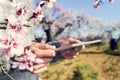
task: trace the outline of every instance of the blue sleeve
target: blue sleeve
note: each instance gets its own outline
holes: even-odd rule
[[[60,51],[56,51],[56,55],[51,62],[52,63],[57,61],[60,60],[64,59],[64,57],[62,56]],[[60,42],[56,41],[52,41],[54,42],[48,42],[48,44],[56,46],[56,48],[60,47]]]
[[[22,70],[15,69],[11,70],[10,70],[8,74],[10,74],[11,77],[15,79],[13,80],[39,80],[39,76],[30,72],[26,70]],[[11,80],[6,74],[2,73],[0,73],[0,80]]]

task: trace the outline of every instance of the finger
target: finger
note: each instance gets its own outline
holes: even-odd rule
[[[69,50],[64,51],[62,52],[62,56],[64,56],[66,58],[71,58],[69,57],[73,56],[73,54],[71,55]]]
[[[34,63],[38,63],[36,64],[40,63],[38,64],[45,63],[45,61],[44,60],[40,58],[36,58],[34,62]]]
[[[55,50],[55,46],[52,46],[48,44],[40,43],[38,45],[39,50],[40,49],[50,49]]]
[[[54,57],[55,55],[55,51],[53,50],[42,50],[34,48],[33,50],[32,48],[32,52],[36,54],[37,56],[38,57],[42,57],[40,58],[45,57],[47,57],[45,58],[50,57]]]
[[[74,51],[78,52],[82,50],[83,48],[83,46],[78,47],[74,48]]]
[[[83,50],[85,47],[85,45],[81,45],[83,46],[77,47],[76,46],[74,50],[78,52],[79,51]]]
[[[35,54],[38,56],[36,57],[51,57],[55,56],[55,51],[53,50],[41,50],[35,47],[31,47],[31,51]]]
[[[38,48],[38,44],[40,43],[33,43],[30,47],[29,45],[29,49],[36,48]]]
[[[82,50],[85,49],[85,45],[82,45]]]
[[[70,48],[72,49],[68,49],[61,52],[63,53],[67,53],[72,56],[75,55],[79,50],[80,52],[80,48]]]
[[[68,45],[69,45],[69,42],[67,41],[62,41],[61,44],[61,46]]]
[[[37,64],[33,66],[34,71],[38,70],[44,67],[46,67],[50,64],[49,63],[45,63],[43,64]]]
[[[36,58],[35,62],[33,62],[39,64],[43,63],[47,63],[53,60],[51,59],[53,58]]]
[[[48,67],[49,63],[44,63],[46,64],[40,64],[33,66],[33,70],[34,68],[33,73],[38,74],[47,70],[47,65]]]
[[[69,50],[69,54],[67,50],[66,54],[68,54],[70,56],[75,56],[77,52],[78,51],[73,50]]]
[[[80,43],[81,41],[73,38],[69,38],[68,41],[68,42],[72,44],[75,43]]]
[[[68,50],[62,51],[62,55],[65,57],[70,58],[74,58],[76,55],[78,51],[77,49],[77,51],[74,49],[70,49],[72,50]]]
[[[45,62],[46,63],[47,63],[51,62],[53,58],[42,58]]]
[[[56,47],[54,46],[48,45],[50,44],[40,43],[33,43],[35,44],[31,44],[33,45],[29,47],[30,49],[34,48],[45,49],[43,50],[50,49],[55,50]]]
[[[43,72],[47,70],[47,67],[43,67],[43,68],[33,71],[34,74],[38,74]]]
[[[63,53],[62,56],[67,59],[67,54],[65,53]]]
[[[63,53],[65,54],[61,54],[67,59],[71,59],[75,57],[76,56],[72,56],[67,53]]]

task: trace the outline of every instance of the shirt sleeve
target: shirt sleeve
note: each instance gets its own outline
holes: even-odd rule
[[[64,59],[64,57],[62,56],[60,51],[56,51],[56,55],[51,62],[52,63],[56,62],[56,61]],[[48,44],[56,46],[56,48],[60,47],[60,42],[56,41],[52,41],[54,42],[48,42]]]

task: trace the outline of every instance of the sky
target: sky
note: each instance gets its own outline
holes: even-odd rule
[[[79,10],[83,10],[89,14],[90,16],[95,17],[101,18],[101,19],[107,23],[109,23],[110,24],[120,20],[120,0],[115,0],[115,2],[113,3],[109,3],[108,0],[104,0],[103,2],[105,2],[99,6],[101,7],[96,9],[93,7],[94,1],[95,0],[57,0],[58,3],[62,3],[65,9],[70,9]]]

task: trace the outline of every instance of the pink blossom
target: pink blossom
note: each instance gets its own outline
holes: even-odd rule
[[[13,68],[19,67],[17,68],[21,69],[26,69],[30,71],[33,71],[33,62],[35,62],[36,55],[31,52],[31,51],[26,49],[22,55],[20,56],[16,56],[15,61],[19,61],[17,62],[13,62],[12,65],[13,63]]]
[[[110,3],[113,3],[115,1],[113,0],[109,0]]]

